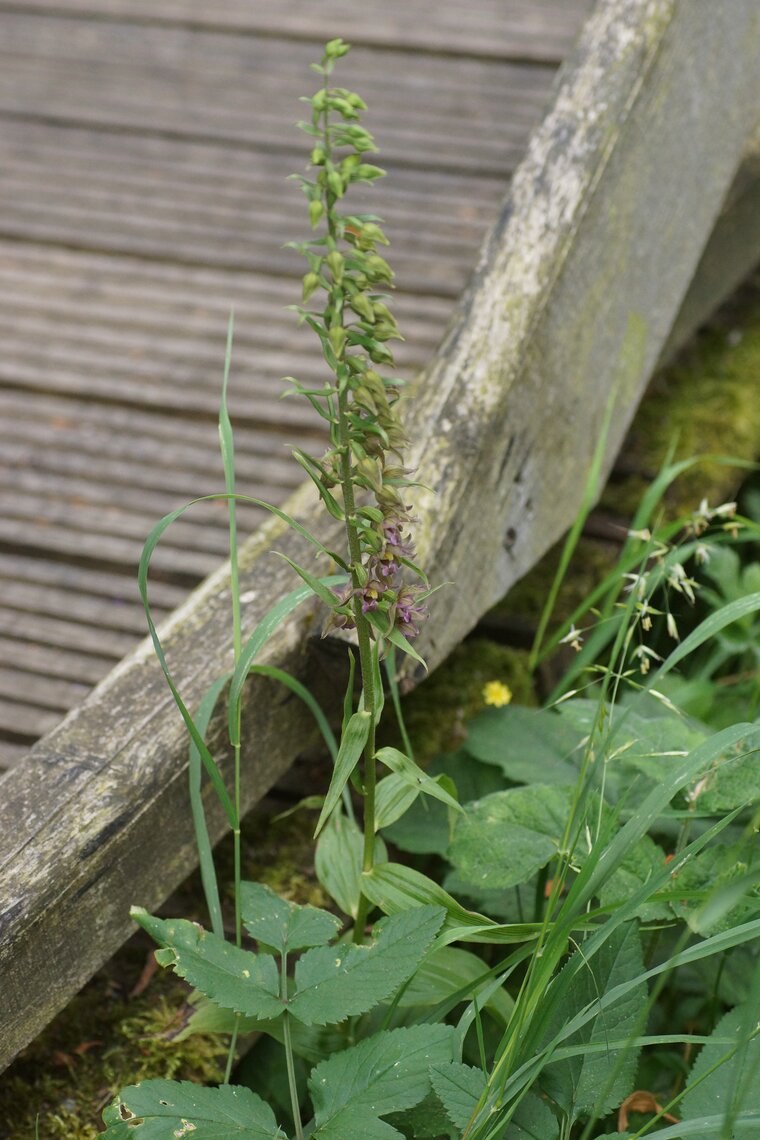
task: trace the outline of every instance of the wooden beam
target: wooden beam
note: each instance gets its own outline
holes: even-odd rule
[[[718,12],[710,0],[601,0],[557,89],[554,106],[532,141],[442,347],[428,369],[408,416],[420,478],[434,489],[416,494],[421,555],[436,580],[456,583],[437,594],[419,646],[435,666],[485,611],[556,539],[576,511],[610,392],[618,393],[605,453],[609,465],[671,330],[757,114],[758,13],[755,0],[738,0]],[[6,1064],[129,933],[128,903],[156,906],[193,866],[195,854],[187,802],[185,734],[148,646],[142,645],[5,780],[0,808],[0,966],[5,1020],[0,1065]],[[223,568],[163,627],[170,662],[189,707],[196,707],[212,678],[228,665],[229,578]],[[245,804],[254,803],[313,736],[308,717],[291,697],[258,678],[245,695]],[[250,629],[294,581],[276,549],[303,563],[311,557],[302,540],[277,522],[266,525],[244,549],[242,580],[247,625]],[[283,625],[263,656],[314,684],[329,709],[337,704],[345,653],[315,639],[319,615],[305,609]],[[289,508],[328,541],[335,540],[305,488]],[[211,744],[222,757],[224,725],[216,722]],[[213,833],[221,834],[224,822],[212,812]]]

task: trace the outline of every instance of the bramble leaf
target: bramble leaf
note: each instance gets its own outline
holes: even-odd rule
[[[454,1040],[453,1026],[427,1025],[382,1032],[315,1066],[309,1080],[316,1125],[314,1140],[355,1140],[359,1135],[366,1140],[395,1140],[403,1135],[396,1128],[382,1121],[380,1117],[417,1105],[430,1092],[430,1066],[444,1064],[451,1059]]]
[[[317,948],[306,952],[296,963],[294,988],[287,1009],[296,1019],[306,1024],[335,1024],[350,1016],[362,1013],[388,998],[412,975],[432,943],[443,921],[443,911],[436,907],[421,907],[381,920],[375,927],[373,944],[365,945],[345,945]]]
[[[617,1048],[574,1056],[551,1063],[542,1071],[541,1086],[573,1121],[593,1111],[602,1116],[622,1101],[632,1089],[639,1048]],[[570,959],[563,972],[568,971],[564,983],[562,973],[557,980],[555,996],[556,1012],[546,1032],[547,1044],[576,1015],[593,1006],[603,994],[644,974],[639,932],[635,923],[628,923],[617,928],[589,962],[584,958],[581,946]],[[635,1035],[640,1014],[646,1000],[646,984],[643,980],[617,1001],[590,1018],[575,1032],[561,1041],[563,1046],[603,1044],[612,1040],[621,1041]]]
[[[533,784],[491,794],[467,806],[463,816],[458,817],[448,856],[463,882],[470,883],[481,889],[501,889],[517,885],[529,879],[558,853],[569,810],[569,790],[550,785]]]
[[[195,1136],[199,1140],[231,1140],[237,1136],[242,1140],[286,1140],[286,1135],[278,1126],[273,1112],[265,1102],[248,1088],[225,1085],[218,1088],[207,1088],[185,1081],[151,1080],[123,1089],[103,1113],[103,1121],[109,1126],[104,1134],[106,1140],[174,1140],[179,1137]]]
[[[297,904],[283,898],[263,883],[243,882],[241,888],[242,920],[252,937],[282,954],[295,950],[325,945],[337,935],[341,925],[340,920],[328,911],[311,906]]]
[[[283,1004],[280,998],[278,970],[273,956],[244,951],[194,923],[181,919],[163,920],[151,916],[141,908],[131,908],[132,917],[163,947],[155,953],[160,965],[171,967],[176,973],[219,1005],[245,1015],[263,1019],[275,1018],[283,1012]]]

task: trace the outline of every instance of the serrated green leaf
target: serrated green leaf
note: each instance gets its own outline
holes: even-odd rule
[[[243,881],[241,888],[242,921],[252,937],[283,955],[295,950],[326,945],[337,935],[341,925],[340,920],[328,911],[307,905],[299,905],[283,898],[264,884]]]
[[[577,778],[578,768],[574,758],[584,734],[555,711],[508,706],[500,709],[494,708],[485,709],[469,723],[464,747],[466,751],[480,761],[499,768],[509,780],[520,783],[533,783],[538,772],[543,784],[574,784]]]
[[[164,920],[153,917],[140,908],[132,908],[131,915],[163,948],[155,953],[161,966],[171,967],[176,973],[219,1005],[245,1015],[260,1018],[274,1018],[280,1015],[284,1008],[279,995],[279,977],[274,957],[262,954],[257,955],[237,947],[194,923],[182,919]]]
[[[443,921],[443,911],[436,907],[420,907],[415,910],[381,920],[375,927],[373,943],[366,945],[339,945],[332,947],[320,947],[306,952],[296,963],[294,989],[287,1008],[292,1016],[305,1024],[335,1024],[350,1016],[362,1013],[390,997],[411,976],[430,947]]]
[[[409,757],[399,750],[392,747],[385,747],[378,750],[375,757],[378,760],[420,793],[442,802],[449,809],[461,813],[462,809],[457,799],[449,793],[439,780],[427,774]]]
[[[368,739],[371,726],[371,717],[368,711],[360,710],[352,715],[343,731],[332,777],[325,800],[315,831],[317,837],[340,800],[343,790],[360,759]]]
[[[382,1116],[412,1107],[424,1099],[430,1089],[430,1067],[450,1061],[454,1042],[454,1029],[448,1026],[433,1025],[397,1029],[380,1033],[323,1062],[312,1071],[309,1082],[317,1127],[313,1135],[316,1140],[355,1140],[359,1136],[382,1140],[403,1136],[396,1129],[380,1120]]]
[[[715,1027],[712,1036],[718,1038],[730,1037],[736,1042],[733,1047],[718,1042],[705,1045],[699,1055],[688,1078],[686,1092],[681,1103],[681,1113],[685,1121],[694,1121],[703,1116],[719,1114],[728,1109],[738,1109],[760,1113],[760,1081],[756,1078],[760,1070],[760,1035],[745,1041],[746,1028],[754,1029],[757,1022],[757,1010],[750,1014],[750,1024],[746,1025],[748,1008],[738,1007],[725,1015]],[[742,1091],[741,1104],[734,1104],[736,1090]],[[728,1058],[724,1063],[720,1063],[722,1057]]]
[[[448,856],[462,881],[484,889],[504,889],[526,881],[549,862],[558,852],[569,811],[569,789],[539,784],[533,784],[492,794],[467,806],[463,815],[457,819]]]
[[[106,1140],[173,1140],[191,1136],[200,1140],[230,1140],[235,1137],[245,1140],[287,1140],[286,1135],[278,1126],[271,1108],[248,1088],[225,1085],[218,1088],[206,1088],[186,1081],[151,1080],[123,1089],[103,1114],[103,1121],[109,1126],[104,1134]]]
[[[578,1013],[591,1007],[607,992],[644,975],[639,933],[635,923],[629,923],[616,929],[590,961],[584,958],[582,947],[576,951],[555,983],[556,1012],[546,1032],[547,1043]],[[637,1047],[624,1050],[616,1049],[573,1057],[550,1063],[541,1074],[541,1087],[573,1121],[593,1111],[602,1116],[619,1104],[632,1089],[638,1055]],[[562,1043],[566,1046],[602,1044],[635,1036],[641,1011],[646,1002],[647,988],[643,979],[612,1005],[599,1012]]]
[[[442,1066],[437,1066],[431,1070],[431,1080],[436,1093],[444,1105],[448,1115],[459,1131],[464,1130],[472,1118],[479,1100],[486,1087],[486,1078],[482,1070],[457,1062]],[[559,1124],[547,1104],[529,1092],[520,1103],[510,1123],[502,1135],[502,1140],[555,1140],[559,1133]]]
[[[433,1088],[441,1101],[451,1122],[461,1131],[466,1128],[474,1113],[479,1100],[486,1087],[486,1075],[482,1070],[456,1061],[451,1061],[445,1065],[432,1067],[430,1076]]]

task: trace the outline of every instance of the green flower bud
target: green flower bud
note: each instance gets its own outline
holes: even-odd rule
[[[372,164],[360,164],[356,169],[355,175],[358,180],[371,181],[377,178],[385,175],[386,171]]]
[[[351,47],[341,39],[343,38],[338,37],[326,43],[325,48],[325,56],[329,59],[336,59],[345,55]]]
[[[320,88],[310,100],[311,104],[315,111],[321,112],[325,109],[326,103],[326,93],[324,88]]]
[[[358,293],[350,298],[349,303],[354,312],[369,323],[370,325],[374,323],[374,318],[373,305],[363,293]]]
[[[366,239],[372,242],[378,242],[384,245],[389,245],[389,241],[380,226],[374,223],[369,222],[363,224],[362,231],[362,236]]]
[[[319,200],[312,200],[308,207],[309,217],[312,228],[316,228],[324,214],[324,208],[323,203]]]
[[[348,100],[338,96],[329,96],[329,106],[340,113],[345,119],[354,119],[358,118],[358,112],[353,108]]]
[[[310,159],[311,165],[316,166],[320,166],[324,164],[326,157],[324,149],[320,146],[316,146],[311,152]]]
[[[398,331],[395,321],[377,321],[372,330],[373,337],[380,341],[386,341],[389,339],[403,339]]]
[[[348,96],[348,100],[352,107],[361,110],[367,110],[367,106],[363,99],[357,94],[351,92]]]
[[[368,457],[357,462],[357,469],[360,476],[366,483],[370,487],[376,492],[382,489],[382,474],[380,466],[377,461]]]
[[[394,361],[392,353],[384,344],[374,341],[371,348],[368,350],[370,358],[374,363],[387,364],[392,364]]]
[[[338,198],[342,197],[345,189],[344,181],[337,170],[331,170],[327,176],[328,185],[333,194]]]
[[[303,277],[303,301],[306,302],[309,298],[320,285],[321,283],[318,274],[310,272]]]
[[[341,325],[335,325],[329,329],[328,336],[335,355],[339,357],[342,353],[346,343],[346,331]]]
[[[343,277],[344,263],[344,259],[338,250],[333,250],[326,256],[326,261],[330,269],[336,283],[340,283]]]
[[[366,273],[375,281],[384,281],[389,283],[393,280],[394,274],[386,260],[377,254],[372,254],[366,257],[364,264]]]

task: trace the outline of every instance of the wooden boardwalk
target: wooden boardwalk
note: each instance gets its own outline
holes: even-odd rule
[[[302,112],[296,98],[312,88],[308,67],[325,39],[339,34],[356,45],[342,66],[342,82],[363,92],[389,177],[370,202],[387,220],[398,284],[397,312],[407,340],[396,355],[407,375],[422,365],[438,342],[529,135],[547,105],[556,69],[571,47],[591,0],[398,0],[358,5],[350,0],[285,0],[266,5],[255,0],[0,0],[0,651],[0,770],[19,760],[142,637],[145,627],[134,579],[142,541],[158,517],[185,500],[221,487],[215,424],[228,311],[236,308],[236,333],[231,398],[242,492],[280,502],[301,479],[286,445],[314,442],[318,427],[299,404],[279,400],[283,373],[311,379],[317,366],[312,344],[283,307],[297,300],[301,260],[281,245],[306,233],[302,196],[285,177],[305,164],[305,138],[291,126]],[[222,504],[200,506],[173,528],[153,560],[158,577],[152,593],[159,613],[168,613],[226,554],[226,519]],[[254,509],[243,509],[240,522],[246,530],[261,521]]]

